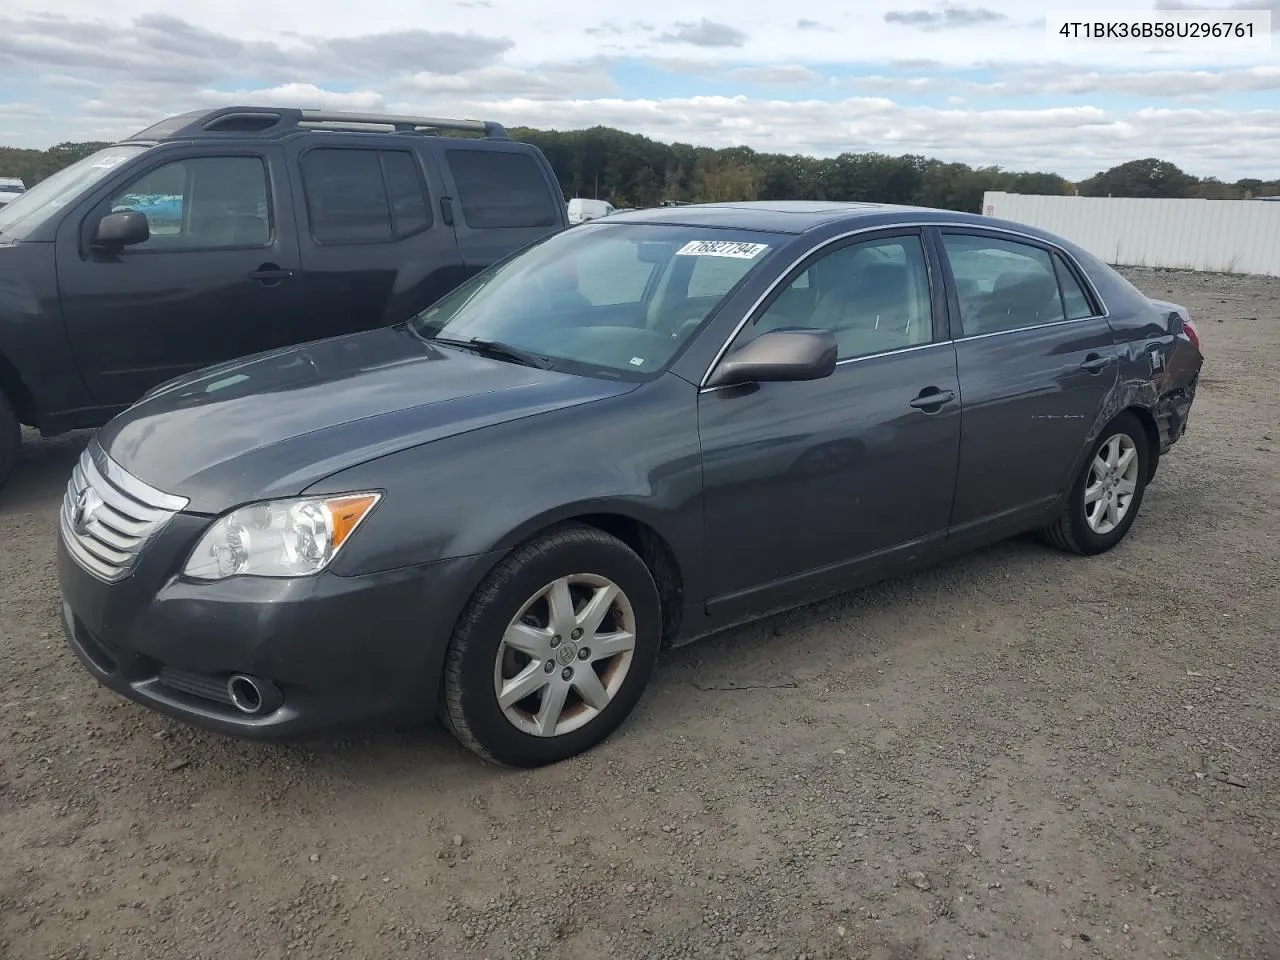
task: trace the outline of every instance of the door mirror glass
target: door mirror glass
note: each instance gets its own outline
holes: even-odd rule
[[[835,368],[838,350],[836,337],[827,330],[796,329],[769,331],[761,334],[726,355],[711,376],[707,386],[724,386],[738,383],[800,381],[821,379],[831,375]]]
[[[99,221],[94,236],[94,245],[101,248],[117,249],[146,242],[150,237],[150,228],[148,219],[145,214],[135,211],[121,211],[108,214]]]

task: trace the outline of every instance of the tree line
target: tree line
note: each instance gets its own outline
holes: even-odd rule
[[[767,200],[873,201],[980,212],[983,192],[995,190],[1026,194],[1234,199],[1280,194],[1280,180],[1243,179],[1231,182],[1193,176],[1169,162],[1151,158],[1130,161],[1075,183],[1053,173],[1005,170],[997,166],[977,167],[919,156],[848,152],[832,158],[759,152],[746,147],[714,149],[679,143],[668,144],[612,128],[597,127],[578,131],[554,131],[514,128],[513,138],[537,145],[549,159],[566,196],[606,199],[616,207],[647,207],[666,201],[698,202]],[[65,142],[43,151],[0,147],[0,176],[20,176],[28,187],[106,144]]]

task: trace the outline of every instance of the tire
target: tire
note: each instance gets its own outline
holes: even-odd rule
[[[1127,412],[1119,415],[1101,431],[1072,487],[1068,501],[1057,520],[1041,531],[1042,538],[1059,549],[1081,555],[1097,555],[1112,549],[1124,538],[1136,519],[1151,472],[1149,442],[1146,430],[1136,416]],[[1100,479],[1094,463],[1101,457],[1105,462],[1115,444],[1121,458],[1131,449],[1136,463],[1116,476]],[[1117,523],[1105,512],[1113,502],[1119,514]],[[1101,498],[1086,505],[1087,494],[1102,493]],[[1103,511],[1101,520],[1096,511]]]
[[[10,478],[19,458],[21,447],[21,427],[15,411],[4,392],[0,390],[0,487],[4,486]]]
[[[493,763],[526,768],[557,762],[589,749],[608,737],[632,711],[652,675],[662,636],[662,605],[651,573],[638,555],[622,542],[595,528],[576,525],[557,529],[519,546],[486,577],[465,607],[448,646],[442,684],[440,714],[446,726],[468,748]],[[527,690],[524,700],[499,702],[499,684],[514,697]],[[586,616],[592,599],[603,619]]]

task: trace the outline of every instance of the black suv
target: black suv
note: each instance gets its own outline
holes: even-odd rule
[[[292,344],[400,322],[423,310],[471,275],[531,242],[568,226],[564,198],[551,167],[537,147],[509,140],[503,127],[493,122],[233,106],[171,117],[66,168],[0,209],[0,485],[8,478],[19,451],[21,422],[47,435],[102,425],[153,387],[195,368]]]

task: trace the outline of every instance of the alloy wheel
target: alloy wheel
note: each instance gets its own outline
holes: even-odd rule
[[[1109,534],[1122,522],[1130,510],[1138,485],[1140,462],[1135,441],[1127,433],[1117,433],[1108,438],[1099,448],[1092,461],[1083,494],[1085,518],[1090,530],[1099,535]]]
[[[530,597],[506,628],[494,664],[494,691],[505,719],[522,732],[539,737],[559,736],[584,727],[607,707],[624,683],[636,649],[636,617],[630,601],[619,586],[604,576],[576,574],[557,578]]]

